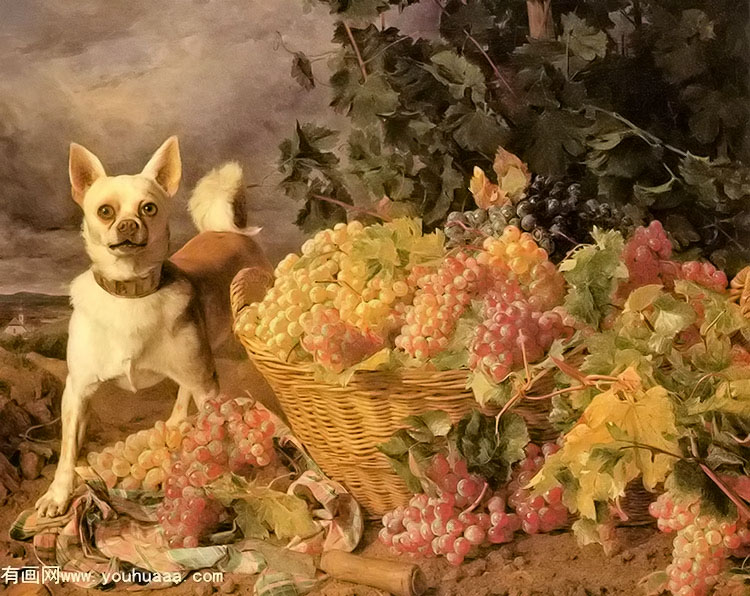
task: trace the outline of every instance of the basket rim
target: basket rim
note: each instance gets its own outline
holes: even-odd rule
[[[397,370],[356,370],[354,376],[374,378],[380,377],[385,378],[397,378],[406,382],[424,383],[425,379],[430,379],[434,381],[451,382],[461,381],[467,383],[470,372],[466,367],[456,369],[440,370],[423,367],[404,367]],[[238,338],[248,350],[257,356],[270,361],[293,372],[307,374],[315,374],[316,370],[314,364],[310,362],[300,362],[292,363],[281,360],[267,348],[264,342],[256,338],[250,338],[238,332]]]

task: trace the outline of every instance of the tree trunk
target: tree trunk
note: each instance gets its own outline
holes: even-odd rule
[[[530,39],[541,40],[550,40],[555,38],[554,25],[551,10],[551,0],[527,0],[527,6],[530,34]]]

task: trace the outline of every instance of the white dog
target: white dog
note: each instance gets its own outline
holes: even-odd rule
[[[234,162],[209,173],[198,184],[188,205],[199,233],[168,261],[169,215],[182,173],[177,138],[172,136],[159,148],[139,175],[107,176],[99,159],[79,144],[71,144],[69,170],[73,197],[83,210],[82,234],[93,266],[71,283],[71,299],[74,309],[70,322],[67,358],[69,370],[62,399],[62,439],[60,459],[50,488],[36,503],[38,514],[51,517],[64,513],[74,488],[74,467],[85,436],[87,401],[101,383],[112,380],[132,391],[149,386],[168,376],[179,385],[177,400],[168,424],[177,424],[186,417],[191,397],[199,407],[205,399],[216,394],[218,387],[212,350],[230,335],[231,323],[229,285],[236,272],[247,267],[257,268],[257,299],[261,299],[272,268],[251,237],[258,229],[244,228],[244,213],[238,204],[242,196],[242,171]]]

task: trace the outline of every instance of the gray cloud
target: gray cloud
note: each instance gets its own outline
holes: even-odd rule
[[[30,288],[59,292],[76,269],[86,268],[78,232],[79,210],[70,198],[67,176],[67,149],[73,140],[96,152],[110,173],[134,173],[141,169],[150,155],[168,135],[179,134],[183,156],[184,178],[179,201],[205,171],[225,160],[236,159],[244,164],[248,183],[262,184],[249,196],[252,223],[265,226],[261,240],[274,260],[298,246],[301,238],[293,224],[295,206],[276,188],[275,165],[278,142],[292,131],[295,119],[328,121],[340,125],[327,108],[329,94],[324,86],[305,93],[289,76],[291,57],[277,45],[277,31],[281,32],[288,47],[316,54],[333,49],[329,41],[332,31],[330,16],[320,8],[304,14],[301,0],[135,0],[112,2],[105,0],[28,0],[3,4],[0,55],[4,56],[0,81],[0,238],[0,293]],[[406,24],[417,32],[434,26],[435,14],[428,8],[407,12]],[[173,227],[177,241],[185,240],[193,231],[183,208]],[[11,275],[26,268],[29,274]]]

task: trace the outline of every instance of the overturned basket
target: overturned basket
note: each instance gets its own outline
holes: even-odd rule
[[[477,405],[471,390],[467,388],[467,372],[463,370],[440,371],[416,369],[406,369],[397,373],[382,371],[358,371],[345,387],[316,380],[310,364],[284,362],[271,353],[264,344],[244,334],[241,327],[243,310],[251,303],[261,299],[260,283],[270,287],[272,280],[266,272],[246,268],[235,277],[231,290],[236,335],[245,348],[251,360],[273,389],[294,432],[326,474],[345,485],[370,515],[379,515],[407,502],[411,495],[403,482],[393,471],[386,457],[378,451],[377,445],[388,440],[395,431],[404,426],[404,417],[438,409],[445,411],[454,423]],[[548,424],[549,402],[524,401],[513,409],[525,418],[531,434],[535,440],[553,440],[557,434]],[[541,383],[548,385],[551,379],[544,379]]]

